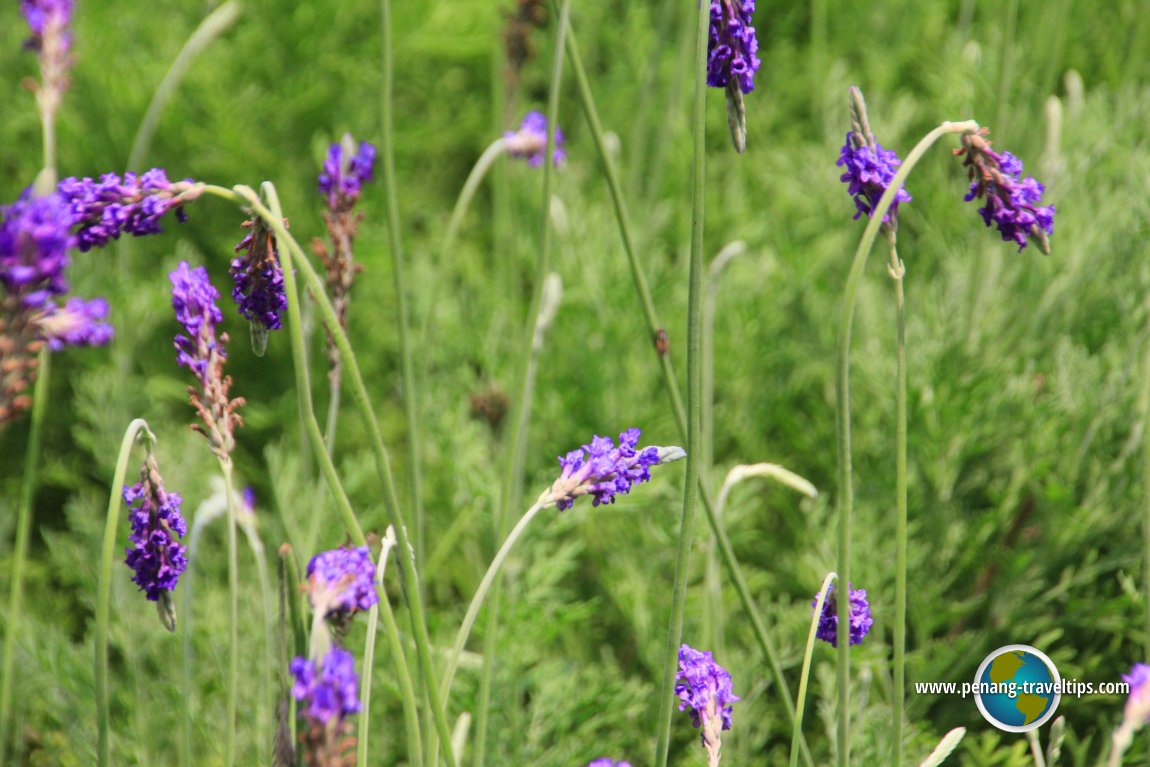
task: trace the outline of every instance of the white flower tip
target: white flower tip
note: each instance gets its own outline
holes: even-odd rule
[[[678,446],[656,446],[659,458],[658,462],[660,465],[677,461],[685,458],[687,454],[683,448]]]

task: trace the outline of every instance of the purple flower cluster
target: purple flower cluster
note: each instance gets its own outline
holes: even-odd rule
[[[304,704],[302,714],[311,721],[325,726],[334,720],[340,722],[350,715],[359,712],[358,683],[354,667],[354,658],[351,653],[334,645],[323,659],[320,669],[313,661],[298,656],[292,660],[289,667],[295,679],[291,692],[294,698]]]
[[[588,763],[587,767],[632,767],[630,763],[626,761],[616,761],[608,757],[601,757],[603,758],[598,758]]]
[[[353,612],[357,610],[366,610],[378,603],[379,597],[374,581],[375,569],[368,546],[354,548],[339,548],[323,552],[313,557],[307,566],[308,588],[313,609],[327,614],[334,611]]]
[[[755,10],[755,0],[711,0],[707,71],[707,84],[712,87],[726,88],[733,77],[742,93],[750,93],[754,87],[753,78],[762,63],[757,56],[758,44],[751,17]]]
[[[279,262],[273,234],[263,223],[262,219],[256,217],[244,223],[250,230],[235,248],[235,253],[243,253],[231,261],[230,273],[234,281],[232,296],[238,307],[240,314],[251,322],[260,324],[268,331],[281,329],[282,325],[282,316],[287,307],[282,268]]]
[[[1129,685],[1129,695],[1125,708],[1125,718],[1132,728],[1140,728],[1150,721],[1150,665],[1143,663],[1135,663],[1132,667],[1130,673],[1122,675],[1123,681]]]
[[[44,51],[46,39],[57,38],[61,51],[65,52],[70,48],[72,40],[70,28],[75,0],[21,0],[21,10],[33,35],[26,44],[30,50]]]
[[[876,142],[873,149],[860,139],[857,133],[849,131],[836,164],[846,170],[839,179],[849,184],[848,193],[854,197],[857,211],[854,217],[856,221],[863,214],[871,217],[880,200],[892,181],[901,162],[895,151],[885,150]],[[904,187],[900,187],[883,222],[887,222],[896,217],[899,203],[912,201],[911,197]]]
[[[191,370],[205,388],[210,385],[211,371],[216,359],[226,359],[226,349],[217,334],[217,326],[222,320],[222,314],[216,302],[220,295],[211,282],[205,267],[190,268],[187,262],[180,262],[176,270],[169,275],[172,286],[172,305],[177,319],[185,329],[187,335],[179,334],[175,337],[178,364]]]
[[[660,463],[659,449],[655,447],[636,449],[641,431],[637,428],[631,428],[619,435],[619,444],[617,448],[609,437],[594,436],[589,444],[558,459],[562,467],[562,473],[545,496],[547,501],[555,503],[560,512],[570,508],[577,497],[589,494],[593,496],[593,506],[614,502],[616,494],[628,494],[633,484],[650,481],[649,467]]]
[[[187,564],[185,547],[177,541],[187,533],[186,524],[180,512],[181,497],[178,493],[167,493],[155,467],[154,458],[145,463],[140,482],[132,486],[124,486],[123,497],[128,507],[132,530],[130,537],[131,545],[126,548],[126,565],[134,571],[133,581],[144,591],[148,600],[158,601],[164,591],[173,591]]]
[[[851,645],[859,644],[874,624],[865,590],[855,590],[848,587],[850,603],[850,623],[849,636]],[[838,613],[836,594],[836,585],[832,585],[827,594],[816,632],[816,637],[837,647]],[[812,602],[812,609],[817,603],[817,597]]]
[[[531,111],[523,118],[520,128],[516,131],[509,131],[504,134],[505,147],[508,154],[515,158],[526,158],[530,167],[542,167],[548,139],[548,122],[545,115],[537,111]],[[552,157],[553,164],[557,166],[565,162],[564,137],[562,130],[556,127],[554,133],[554,149]]]
[[[72,219],[62,198],[55,194],[33,198],[27,190],[16,203],[3,209],[0,227],[0,281],[9,295],[21,294],[21,304],[27,309],[44,309],[52,304],[51,297],[65,294],[69,288],[64,273],[69,263],[68,250],[75,243],[70,231]]]
[[[170,183],[163,169],[156,168],[139,175],[129,172],[122,177],[111,173],[102,175],[98,181],[88,178],[66,178],[59,183],[58,190],[70,207],[75,224],[79,226],[77,233],[79,250],[86,252],[93,247],[102,247],[125,232],[138,236],[163,232],[159,221],[172,209],[180,222],[187,220],[183,205],[197,198],[202,187],[191,179]]]
[[[706,718],[720,717],[723,731],[731,728],[732,704],[740,700],[733,692],[731,675],[725,669],[716,663],[711,652],[696,650],[684,643],[679,650],[679,666],[674,693],[680,700],[679,711],[689,711],[693,725],[697,728],[704,726]]]
[[[67,346],[97,346],[107,344],[113,337],[113,327],[101,321],[109,315],[109,305],[105,299],[97,298],[89,301],[73,296],[61,307],[53,306],[43,314],[39,322],[41,328],[50,349],[57,352]]]
[[[377,152],[375,146],[367,142],[360,142],[357,149],[351,136],[345,134],[343,141],[331,145],[318,180],[319,191],[327,198],[329,208],[333,211],[348,211],[357,203],[364,184],[371,182],[374,178],[374,168]]]
[[[1032,177],[1022,178],[1023,163],[1009,152],[998,153],[993,150],[983,132],[963,135],[963,147],[955,153],[966,156],[963,163],[967,168],[971,186],[964,200],[982,199],[985,204],[978,210],[987,227],[996,226],[1004,241],[1018,243],[1020,253],[1028,244],[1029,238],[1035,238],[1044,253],[1049,253],[1049,235],[1053,234],[1055,206],[1041,206],[1045,186]]]

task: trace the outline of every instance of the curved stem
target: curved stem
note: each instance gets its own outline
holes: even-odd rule
[[[673,692],[679,647],[682,631],[699,478],[702,416],[701,396],[701,321],[703,244],[705,195],[705,153],[706,63],[711,4],[699,2],[697,15],[693,120],[692,220],[688,292],[687,337],[687,402],[688,408],[686,476],[672,596],[671,613],[664,656],[664,668],[659,718],[656,724],[656,767],[666,767],[669,753]]]
[[[945,122],[930,132],[915,146],[891,181],[869,220],[853,259],[846,286],[840,319],[837,354],[838,364],[836,383],[837,438],[839,472],[839,508],[838,575],[844,594],[849,594],[850,533],[853,497],[851,453],[849,376],[850,346],[854,307],[861,278],[868,257],[880,228],[897,192],[922,156],[942,135],[977,131],[978,125],[974,120],[955,123]],[[849,764],[849,657],[850,599],[838,599],[838,655],[837,676],[838,698],[838,766],[845,767]]]
[[[799,746],[802,740],[802,724],[805,707],[810,670],[818,627],[822,614],[827,595],[837,576],[833,571],[825,577],[815,603],[805,649],[795,709],[796,711],[795,720],[792,726],[792,741],[790,755],[790,767],[797,767],[799,752]]]
[[[392,92],[393,78],[391,19],[390,0],[381,0],[382,44],[382,106],[380,154],[389,244],[395,294],[395,307],[401,365],[402,391],[409,452],[409,497],[414,517],[414,555],[418,562],[424,562],[425,520],[422,493],[422,443],[407,302],[407,292],[394,161]],[[422,584],[413,581],[411,588],[421,590]]]
[[[618,227],[648,329],[653,338],[662,326],[657,316],[643,267],[635,247],[624,198],[614,161],[607,150],[604,135],[573,31],[569,31],[567,38],[567,53],[576,81],[579,97],[606,176]],[[734,585],[742,607],[752,625],[752,631],[772,672],[780,702],[790,722],[794,721],[794,705],[778,654],[767,631],[766,624],[752,594],[724,528],[715,513],[715,507],[705,482],[701,476],[699,484],[704,512],[715,538],[721,559]],[[660,356],[653,347],[681,438],[687,438],[687,416],[669,354]],[[813,762],[804,739],[802,744],[804,763],[810,767]]]
[[[445,699],[449,696],[458,662],[482,605],[495,579],[511,550],[531,522],[545,506],[537,502],[523,516],[511,531],[489,566],[470,603],[453,645],[441,682],[440,697]]]
[[[375,413],[370,401],[358,362],[324,289],[323,282],[292,235],[287,231],[281,216],[277,217],[259,199],[251,189],[241,186],[236,188],[236,197],[260,216],[275,233],[283,261],[285,289],[295,291],[294,274],[289,284],[292,258],[313,296],[322,321],[336,343],[346,373],[350,376],[353,398],[368,428],[368,437],[383,495],[383,504],[395,528],[400,552],[410,552],[411,548],[390,467],[390,462]],[[430,652],[430,643],[425,620],[417,573],[411,556],[398,556],[404,592],[410,611],[415,641],[439,737],[444,741],[448,767],[455,767],[455,760],[450,748],[450,732],[438,693]],[[329,458],[319,457],[322,451],[322,435],[317,442],[321,448],[315,451],[329,483],[340,485]],[[308,394],[302,391],[300,396],[309,400],[306,406],[311,417],[306,419],[309,433],[313,435],[319,431]],[[358,540],[363,541],[363,533],[353,515],[349,516]],[[267,181],[263,186],[270,198],[274,193],[274,185]],[[217,187],[205,187],[206,193],[219,194]],[[291,302],[289,297],[289,318],[292,313]],[[302,373],[297,369],[297,381]]]
[[[499,138],[486,148],[470,172],[457,200],[448,223],[441,250],[440,264],[445,263],[457,238],[459,228],[470,207],[479,186],[494,163],[505,152],[505,139]]]
[[[907,460],[907,410],[906,333],[904,295],[905,268],[897,252],[896,233],[888,227],[884,231],[888,241],[890,260],[888,271],[895,283],[897,326],[896,459],[896,610],[893,634],[893,666],[892,767],[902,767],[902,732],[904,724],[906,625],[907,615],[907,541],[908,535]]]
[[[98,584],[96,613],[94,675],[96,694],[98,738],[98,767],[107,767],[111,764],[108,679],[108,629],[110,618],[111,586],[113,565],[117,549],[117,530],[119,518],[122,514],[122,491],[132,448],[141,435],[153,445],[156,440],[143,419],[135,419],[129,425],[122,440],[110,489],[105,525]],[[9,626],[16,625],[10,621]]]
[[[526,458],[528,429],[533,403],[534,388],[543,326],[551,321],[544,314],[544,290],[550,267],[552,186],[556,129],[563,70],[564,41],[569,23],[570,0],[563,0],[556,30],[556,41],[550,76],[546,140],[542,173],[540,217],[540,238],[535,267],[535,278],[525,334],[512,422],[503,488],[503,500],[496,512],[496,541],[503,536],[507,523],[508,510],[522,505],[524,467]],[[484,643],[485,649],[476,719],[474,767],[484,767],[491,689],[498,648],[500,593],[497,580],[489,611]]]
[[[5,636],[2,679],[0,683],[0,762],[4,762],[12,710],[12,692],[15,669],[15,652],[22,620],[24,573],[30,535],[32,507],[38,480],[40,441],[49,392],[50,370],[50,352],[45,346],[39,355],[30,424],[25,456],[25,465],[17,515],[17,523]]]

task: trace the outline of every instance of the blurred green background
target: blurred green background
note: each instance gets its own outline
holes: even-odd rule
[[[1057,210],[1052,256],[1016,250],[982,225],[948,138],[923,159],[907,184],[915,202],[901,207],[900,252],[907,268],[911,537],[908,681],[969,681],[986,653],[1007,643],[1033,644],[1053,658],[1064,678],[1110,682],[1146,655],[1143,541],[1148,266],[1150,9],[1138,0],[1096,4],[1078,0],[759,3],[755,17],[763,65],[748,99],[748,151],[731,151],[721,92],[708,93],[706,252],[738,239],[748,246],[716,282],[713,486],[737,463],[780,462],[821,489],[814,502],[754,480],[733,491],[725,522],[795,689],[815,590],[835,562],[834,319],[861,226],[834,164],[847,127],[846,88],[862,87],[879,142],[903,155],[940,120],[977,119],[1037,177]],[[235,393],[247,399],[236,461],[243,482],[255,487],[260,538],[270,554],[289,538],[301,557],[342,543],[346,535],[309,459],[301,460],[288,338],[273,335],[267,357],[254,357],[230,301],[227,269],[244,215],[221,200],[203,198],[163,234],[76,256],[70,274],[76,295],[109,297],[118,336],[112,347],[56,354],[15,680],[18,759],[32,765],[90,765],[95,747],[92,635],[97,560],[116,447],[132,417],[151,423],[168,487],[184,494],[187,515],[213,493],[214,458],[188,424],[187,375],[174,362],[167,274],[181,258],[206,265],[224,296]],[[555,26],[545,6],[528,26],[508,27],[522,0],[394,2],[396,170],[416,345],[428,529],[424,567],[433,641],[447,646],[493,551],[504,428],[478,415],[475,398],[513,392],[540,230],[541,173],[505,159],[483,187],[451,253],[441,255],[443,232],[461,185],[484,147],[545,101]],[[488,764],[580,766],[603,754],[650,764],[683,475],[672,466],[612,507],[578,506],[533,530],[508,568]],[[345,133],[377,142],[382,105],[379,7],[376,2],[245,2],[242,17],[194,63],[161,120],[145,165],[223,186],[275,181],[297,239],[324,235],[315,178],[328,144]],[[529,439],[527,498],[549,485],[559,456],[598,435],[640,425],[644,444],[678,443],[591,139],[568,77],[559,108],[569,156],[553,187],[562,209],[551,262],[564,281],[563,302],[543,352]],[[633,224],[680,375],[685,366],[693,3],[615,1],[573,4],[572,18],[604,125],[613,133]],[[224,711],[224,528],[206,523],[193,567],[193,696],[182,694],[181,634],[166,634],[120,565],[113,593],[113,752],[116,764],[177,764],[187,706],[196,764],[220,764]],[[894,589],[894,289],[877,254],[865,274],[855,327],[853,383],[856,495],[854,585],[869,592],[876,627],[854,654],[855,763],[882,763],[890,718],[890,642]],[[58,119],[61,175],[123,172],[142,115],[171,62],[213,3],[80,1],[76,11],[74,80]],[[785,763],[791,730],[732,589],[704,587],[711,535],[700,519],[684,641],[714,649],[742,697],[723,745],[727,763]],[[357,257],[366,266],[353,291],[350,331],[405,492],[406,446],[382,188],[366,188]],[[0,201],[13,201],[39,170],[39,118],[23,80],[37,73],[22,17],[11,3],[0,17]],[[992,730],[969,700],[908,694],[908,761],[916,763],[950,727],[970,728],[953,764],[1028,765],[1025,738]],[[259,666],[266,658],[255,560],[242,551],[244,665],[255,674],[241,692],[241,764],[269,763]],[[1122,713],[1120,695],[1061,700],[1068,730],[1064,764],[1096,763]],[[345,404],[336,458],[365,529],[386,525],[360,419]],[[0,592],[7,596],[27,419],[0,433]],[[375,763],[404,760],[398,693],[381,648],[370,725]],[[833,651],[817,647],[806,733],[818,764],[833,760]],[[705,764],[697,733],[676,714],[672,763]],[[475,706],[478,655],[460,673],[451,718]],[[321,332],[313,332],[313,379],[318,410],[327,407]],[[362,648],[362,624],[347,645]]]

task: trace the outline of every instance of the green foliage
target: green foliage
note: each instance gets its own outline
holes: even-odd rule
[[[846,86],[865,90],[879,141],[903,154],[939,120],[977,118],[1044,183],[1058,210],[1053,256],[1017,252],[982,226],[958,163],[937,147],[912,175],[898,235],[907,271],[910,510],[909,681],[968,681],[987,652],[1015,641],[1043,648],[1066,678],[1110,682],[1144,656],[1142,421],[1138,393],[1147,346],[1148,232],[1150,17],[1132,0],[1101,13],[1089,3],[823,2],[827,27],[815,30],[808,5],[758,3],[764,67],[748,100],[748,153],[737,158],[728,146],[721,93],[709,94],[706,246],[712,254],[733,238],[749,247],[722,275],[715,329],[715,487],[734,464],[775,461],[811,480],[822,494],[811,502],[780,489],[735,491],[724,519],[795,687],[814,593],[835,560],[834,325],[850,256],[862,231],[833,164],[846,129]],[[428,539],[422,571],[434,646],[444,653],[497,545],[493,528],[508,426],[482,420],[475,398],[513,390],[539,232],[539,174],[507,160],[482,189],[453,252],[440,259],[442,232],[466,173],[485,146],[543,101],[553,25],[533,33],[534,56],[510,79],[501,34],[512,3],[400,0],[396,4],[396,165],[417,343]],[[19,754],[26,764],[92,764],[96,744],[92,667],[95,578],[115,446],[131,418],[145,417],[159,438],[160,468],[191,511],[213,492],[214,459],[188,424],[187,373],[174,365],[167,274],[180,258],[207,265],[227,304],[226,272],[243,214],[206,197],[163,234],[75,257],[70,277],[78,295],[108,295],[119,339],[112,347],[56,355],[15,680]],[[487,763],[569,767],[609,753],[641,766],[650,760],[683,479],[672,466],[614,506],[545,513],[507,566]],[[376,3],[248,3],[241,21],[196,62],[163,117],[148,164],[224,186],[273,179],[300,242],[323,234],[314,179],[326,145],[346,131],[373,141],[379,125],[379,23]],[[564,299],[542,355],[529,441],[525,498],[532,499],[554,479],[555,457],[598,435],[641,425],[645,445],[679,443],[587,129],[568,95],[560,108],[570,159],[553,184],[569,223],[556,229],[552,265],[564,280]],[[572,17],[606,127],[615,133],[639,247],[680,375],[684,367],[690,137],[688,4],[661,2],[575,4]],[[192,588],[192,690],[184,694],[181,634],[169,635],[118,564],[111,612],[113,751],[115,764],[175,763],[187,707],[196,765],[220,763],[226,647],[224,527],[205,525],[185,588]],[[877,625],[855,656],[855,762],[884,763],[890,730],[889,644],[894,613],[894,312],[892,284],[874,257],[859,296],[852,375],[856,496],[854,584],[868,589]],[[78,2],[74,80],[59,120],[62,175],[121,172],[151,94],[207,5]],[[266,358],[250,354],[245,324],[225,305],[236,394],[247,398],[236,462],[242,482],[256,487],[258,530],[268,553],[290,540],[300,561],[346,540],[334,504],[300,438],[287,337],[273,335]],[[741,702],[723,746],[726,763],[784,763],[791,730],[731,587],[723,585],[726,624],[710,627],[702,574],[709,534],[700,527],[684,637],[717,632]],[[382,196],[376,184],[365,191],[350,333],[400,479],[407,463]],[[14,3],[0,12],[0,201],[13,201],[39,170],[39,122],[20,80],[35,73]],[[908,694],[907,764],[924,758],[950,728],[969,728],[947,765],[1020,767],[1032,761],[1024,738],[990,729],[969,699]],[[241,763],[265,762],[270,743],[255,725],[267,701],[254,670],[268,659],[255,561],[241,544],[242,616]],[[335,460],[364,529],[382,534],[386,523],[363,423],[345,395]],[[1061,701],[1068,727],[1060,765],[1095,763],[1104,752],[1124,701],[1101,696]],[[379,642],[373,681],[372,762],[398,765],[406,756],[392,660]],[[0,593],[6,594],[27,423],[0,432]],[[817,765],[833,759],[833,653],[818,648],[806,731]],[[448,716],[474,711],[481,663],[465,656]],[[697,733],[676,713],[672,764],[704,764]],[[309,338],[317,411],[328,403],[321,329]],[[398,579],[389,567],[388,593],[400,605]],[[1051,121],[1047,98],[1058,97],[1061,117]],[[358,625],[347,646],[363,647]]]

